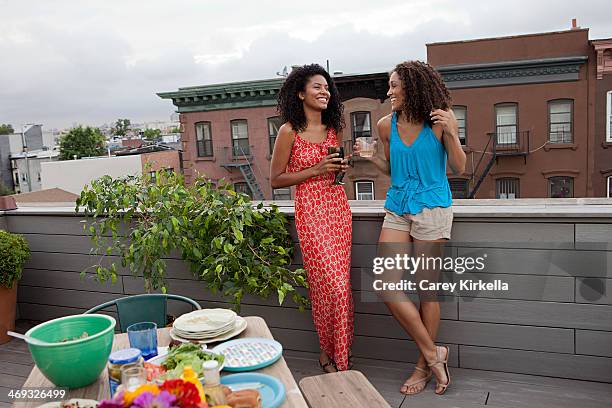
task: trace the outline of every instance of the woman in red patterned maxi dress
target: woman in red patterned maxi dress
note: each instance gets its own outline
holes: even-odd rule
[[[280,188],[296,185],[295,204],[295,220],[304,264],[307,274],[313,319],[319,338],[321,352],[319,362],[325,372],[350,369],[350,352],[353,334],[353,305],[350,282],[350,269],[352,226],[352,216],[346,195],[342,185],[332,185],[336,171],[345,171],[348,165],[335,155],[327,155],[328,147],[339,145],[343,124],[342,105],[332,79],[322,67],[315,64],[297,68],[287,78],[279,94],[279,109],[284,125],[280,128],[274,148],[271,166],[271,183],[273,188]]]

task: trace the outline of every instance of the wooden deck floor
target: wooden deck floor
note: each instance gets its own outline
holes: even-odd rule
[[[432,380],[425,392],[413,397],[406,397],[399,393],[398,389],[412,367],[402,364],[366,359],[355,359],[355,368],[364,373],[393,408],[473,408],[478,407],[507,408],[563,408],[567,407],[594,408],[608,408],[612,399],[612,384],[597,383],[536,376],[463,369],[451,369],[452,385],[444,396],[436,396],[433,391],[435,386]],[[24,341],[14,340],[6,344],[0,346],[0,407],[12,406],[7,397],[8,390],[21,387],[34,364]],[[317,355],[312,353],[286,352],[285,357],[289,366],[297,381],[304,377],[321,374],[316,361]],[[33,325],[33,322],[19,320],[16,331],[23,332]]]

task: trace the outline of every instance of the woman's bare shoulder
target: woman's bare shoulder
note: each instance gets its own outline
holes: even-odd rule
[[[377,123],[379,134],[381,138],[388,138],[391,128],[391,124],[392,114],[388,114],[380,119]]]

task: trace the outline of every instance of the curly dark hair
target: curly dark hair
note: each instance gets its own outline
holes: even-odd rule
[[[397,65],[392,72],[396,72],[400,78],[403,86],[404,94],[404,100],[401,108],[401,112],[409,122],[426,122],[431,126],[430,112],[434,109],[449,109],[451,106],[451,98],[449,92],[440,75],[435,69],[428,64],[420,61],[405,61]]]
[[[304,131],[307,126],[307,122],[303,106],[303,101],[298,97],[299,92],[303,92],[309,79],[316,75],[322,75],[326,80],[329,88],[330,96],[327,107],[322,113],[322,123],[329,129],[333,129],[337,132],[341,131],[345,125],[343,114],[344,107],[340,99],[338,90],[332,78],[324,68],[317,64],[311,64],[296,68],[289,74],[279,92],[277,110],[281,117],[283,123],[289,122],[295,131],[300,132]]]

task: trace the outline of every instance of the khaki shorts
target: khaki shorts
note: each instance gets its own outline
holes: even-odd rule
[[[452,207],[436,207],[431,209],[425,208],[419,213],[415,215],[410,214],[398,215],[386,209],[386,214],[382,228],[386,228],[409,232],[412,237],[419,240],[430,241],[441,239],[450,239],[453,219]]]

